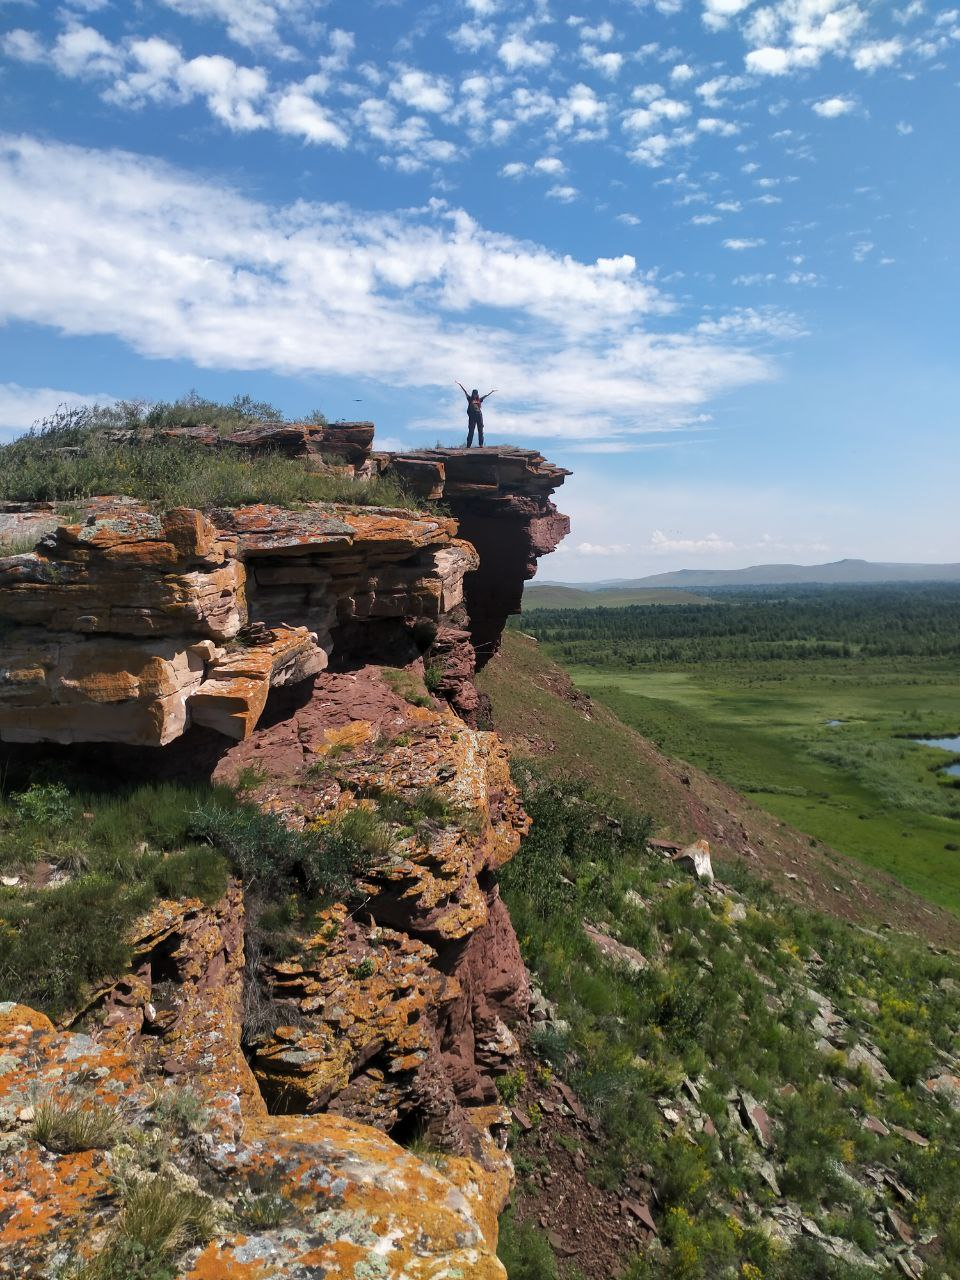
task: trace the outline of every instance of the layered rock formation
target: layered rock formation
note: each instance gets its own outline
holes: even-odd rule
[[[0,1276],[17,1278],[72,1273],[98,1259],[120,1275],[146,1225],[154,1250],[148,1261],[161,1266],[160,1233],[142,1221],[144,1198],[153,1195],[151,1216],[189,1212],[198,1224],[167,1263],[180,1280],[267,1279],[304,1275],[436,1280],[452,1276],[504,1280],[505,1274],[495,1255],[496,1219],[491,1212],[505,1197],[505,1173],[492,1174],[470,1159],[437,1156],[429,1165],[375,1129],[338,1116],[269,1116],[246,1106],[242,1084],[212,1096],[205,1071],[169,1081],[159,1089],[145,1080],[142,1068],[124,1044],[56,1031],[43,1015],[22,1006],[0,1003]],[[86,1114],[89,1128],[76,1122]]]
[[[547,462],[537,451],[508,447],[477,449],[437,449],[392,456],[383,464],[386,471],[396,473],[426,498],[441,500],[457,519],[461,533],[479,553],[480,566],[466,583],[466,607],[479,668],[495,653],[507,616],[520,611],[524,583],[535,575],[538,558],[553,551],[570,530],[569,518],[558,511],[549,497],[570,472]]]
[[[56,1031],[36,1012],[0,1007],[0,1166],[5,1179],[0,1197],[0,1274],[35,1275],[114,1246],[129,1189],[127,1132],[162,1127],[147,1079],[200,1094],[208,1120],[200,1139],[165,1134],[164,1176],[218,1201],[215,1238],[178,1259],[183,1280],[317,1274],[381,1277],[503,1277],[494,1255],[497,1220],[512,1178],[495,1079],[520,1051],[512,1029],[528,1015],[528,981],[495,877],[528,829],[499,739],[476,729],[475,667],[495,649],[505,616],[519,606],[523,582],[568,529],[548,497],[566,474],[532,451],[505,449],[373,456],[367,425],[257,427],[225,437],[201,427],[172,430],[208,448],[268,449],[359,475],[392,471],[423,495],[420,512],[322,504],[160,512],[130,498],[98,497],[65,517],[49,508],[10,510],[7,522],[39,536],[33,550],[0,559],[0,740],[9,745],[117,743],[158,768],[180,738],[195,771],[231,784],[243,775],[249,798],[293,829],[320,827],[355,809],[372,809],[390,828],[389,850],[365,868],[350,900],[305,913],[278,948],[261,925],[266,909],[256,886],[234,881],[220,903],[161,902],[136,926],[130,971],[108,981]],[[26,1089],[55,1107],[117,1107],[119,1128],[108,1149],[58,1153],[37,1146]],[[268,1185],[293,1206],[282,1227],[242,1232],[233,1208]],[[445,1154],[428,1167],[393,1144],[418,1134]],[[282,685],[297,695],[282,704],[267,699]],[[198,733],[215,740],[212,751],[195,751]],[[140,1168],[133,1181],[159,1176],[152,1166]]]
[[[278,724],[259,731],[225,756],[216,773],[225,780],[254,765],[264,780],[254,793],[259,803],[292,825],[312,824],[356,806],[377,806],[377,797],[389,796],[395,810],[415,806],[423,793],[443,798],[440,818],[400,823],[392,859],[362,877],[362,909],[331,908],[294,954],[261,965],[265,991],[282,1025],[251,1044],[253,1069],[264,1095],[275,1108],[311,1112],[324,1107],[391,1130],[412,1120],[448,1149],[477,1152],[477,1108],[496,1107],[497,1095],[492,1076],[509,1067],[518,1049],[509,1025],[526,1016],[529,990],[518,947],[495,883],[495,871],[516,853],[528,823],[510,778],[505,750],[495,735],[466,728],[451,711],[414,706],[400,698],[374,667],[344,675],[323,674],[311,702]],[[481,1128],[498,1118],[484,1109]]]
[[[0,559],[0,742],[113,742],[144,746],[168,745],[196,724],[239,740],[250,733],[262,714],[271,687],[304,681],[327,667],[368,653],[403,663],[433,642],[436,647],[437,687],[469,721],[477,708],[471,675],[495,648],[507,614],[519,609],[523,583],[569,528],[547,496],[566,476],[533,451],[500,449],[479,451],[435,451],[377,459],[377,465],[407,478],[429,474],[429,488],[456,518],[431,510],[431,497],[422,513],[313,504],[294,510],[265,506],[207,512],[184,509],[158,513],[147,504],[123,498],[94,499],[67,522],[48,510],[10,512],[18,529],[47,528],[32,551]],[[251,429],[252,447],[307,447],[302,438],[327,432],[327,428],[286,427],[273,433]],[[359,472],[370,464],[357,426],[336,447],[353,452]],[[183,428],[191,438],[208,433],[211,447],[223,439],[205,428]],[[418,622],[429,628],[425,642],[409,643]]]
[[[145,437],[156,436],[167,439],[180,439],[209,448],[237,450],[251,457],[270,454],[306,460],[323,467],[340,467],[357,475],[368,474],[375,429],[372,422],[304,423],[262,422],[224,433],[211,426],[185,426],[112,433],[112,438],[120,443],[134,444]]]
[[[204,725],[232,738],[243,738],[257,723],[271,686],[301,681],[325,668],[334,647],[333,630],[349,622],[438,618],[461,601],[463,576],[477,564],[473,549],[457,538],[453,520],[407,513],[309,507],[295,512],[262,506],[209,514],[184,509],[158,514],[133,500],[107,499],[92,502],[79,522],[61,525],[42,538],[35,551],[0,560],[0,618],[14,624],[0,636],[0,739],[16,742],[109,741],[148,746],[169,744],[193,724]],[[265,629],[248,638],[242,629],[258,621]]]

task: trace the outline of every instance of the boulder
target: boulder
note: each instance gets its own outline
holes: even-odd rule
[[[265,1278],[307,1273],[378,1276],[390,1280],[458,1275],[467,1280],[506,1280],[496,1256],[496,1218],[508,1187],[504,1172],[464,1158],[440,1158],[428,1165],[375,1129],[340,1116],[273,1116],[246,1112],[240,1094],[233,1095],[232,1127],[214,1127],[192,1137],[166,1125],[159,1103],[177,1093],[179,1085],[159,1090],[147,1082],[128,1047],[55,1030],[44,1016],[24,1007],[0,1004],[0,1115],[15,1117],[0,1146],[0,1276],[46,1275],[109,1252],[129,1188],[158,1178],[211,1208],[212,1237],[198,1247],[185,1244],[172,1259],[171,1273],[179,1280],[203,1280],[252,1274]],[[113,1149],[92,1148],[57,1155],[38,1144],[27,1119],[35,1107],[99,1109],[113,1117],[116,1128]],[[260,1196],[266,1187],[283,1208],[282,1222],[244,1229],[233,1212]],[[201,1104],[207,1100],[205,1075],[190,1077]],[[138,1144],[127,1141],[127,1133],[137,1133]]]
[[[714,878],[711,860],[709,843],[704,839],[699,839],[674,856],[673,861],[678,867],[691,872],[701,883],[712,883]]]

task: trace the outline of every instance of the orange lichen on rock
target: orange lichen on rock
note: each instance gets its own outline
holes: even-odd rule
[[[254,1115],[229,1137],[214,1129],[190,1138],[168,1125],[128,1048],[54,1030],[46,1019],[21,1006],[0,1005],[0,1276],[50,1275],[109,1249],[124,1202],[124,1187],[162,1175],[212,1203],[215,1237],[205,1246],[183,1249],[171,1266],[179,1280],[221,1280],[225,1277],[286,1277],[310,1266],[355,1280],[432,1280],[459,1275],[465,1280],[504,1280],[505,1274],[495,1255],[495,1224],[488,1214],[478,1219],[477,1204],[502,1206],[503,1181],[468,1161],[458,1161],[453,1179],[398,1146],[382,1132],[336,1115],[293,1117]],[[118,1130],[114,1148],[59,1155],[40,1147],[31,1125],[37,1097],[115,1108]],[[244,1208],[266,1188],[283,1204],[282,1221],[273,1227],[241,1228]],[[141,1166],[130,1134],[163,1138]],[[204,1102],[204,1076],[193,1082]]]

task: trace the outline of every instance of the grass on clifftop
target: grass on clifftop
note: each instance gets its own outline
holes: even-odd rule
[[[960,1276],[960,1105],[923,1087],[930,1076],[960,1071],[960,961],[906,937],[863,930],[790,905],[745,872],[724,871],[725,889],[708,890],[682,869],[645,848],[646,823],[578,782],[559,780],[520,760],[514,770],[534,825],[519,855],[502,871],[501,883],[526,963],[561,1019],[534,1032],[534,1049],[570,1083],[600,1127],[600,1142],[589,1144],[589,1179],[621,1194],[636,1173],[648,1168],[660,1240],[643,1256],[624,1262],[623,1280],[813,1280],[862,1280],[900,1276],[896,1250],[905,1250],[889,1213],[901,1220],[924,1257],[928,1280]],[[508,1231],[504,1247],[518,1276],[551,1275],[537,1259],[546,1242],[536,1229],[539,1124],[549,1124],[528,1101],[532,1133],[514,1132],[513,1147],[527,1227]],[[581,928],[586,921],[646,958],[636,967],[603,957]],[[743,1121],[742,1095],[760,1102],[771,1119],[767,1150]],[[884,1081],[857,1060],[856,1047],[868,1047],[889,1074]],[[864,1127],[868,1116],[881,1123],[880,1133]]]
[[[365,481],[331,472],[310,470],[302,461],[269,454],[252,458],[240,450],[224,446],[215,450],[186,440],[145,438],[129,445],[105,439],[105,431],[134,431],[166,425],[211,425],[229,429],[253,425],[263,419],[254,415],[243,416],[236,406],[218,406],[199,401],[200,411],[180,401],[174,405],[158,405],[147,411],[136,405],[84,408],[61,411],[18,439],[0,447],[0,502],[75,502],[97,496],[118,494],[157,503],[164,507],[187,506],[205,510],[259,503],[287,506],[313,501],[416,509],[417,504],[396,480],[377,476]]]
[[[198,897],[209,903],[223,895],[231,869],[266,902],[301,899],[307,908],[349,894],[354,875],[380,853],[381,833],[364,810],[310,831],[289,831],[279,819],[237,799],[227,788],[187,787],[170,783],[123,788],[109,794],[90,787],[88,779],[47,781],[0,790],[0,965],[0,1001],[14,1000],[54,1016],[79,1008],[99,984],[123,974],[130,963],[130,939],[137,920],[159,899]]]

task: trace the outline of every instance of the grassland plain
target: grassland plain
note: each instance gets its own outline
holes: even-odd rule
[[[926,583],[869,587],[800,587],[733,592],[696,609],[672,606],[543,610],[530,614],[524,624],[566,668],[575,682],[673,758],[691,762],[751,797],[771,814],[867,864],[885,870],[933,902],[960,914],[960,780],[945,773],[951,754],[910,739],[957,734],[960,729],[960,593],[955,585]]]
[[[770,813],[844,852],[888,872],[930,900],[960,913],[960,793],[940,770],[952,758],[944,752],[909,740],[913,737],[956,731],[960,723],[960,682],[948,663],[919,659],[764,664],[757,666],[712,665],[671,671],[620,672],[571,667],[572,680],[671,756],[688,760],[750,795]]]
[[[679,604],[703,605],[709,602],[709,597],[701,592],[697,594],[676,588],[669,589],[645,588],[606,588],[601,591],[594,591],[558,584],[544,583],[528,585],[524,591],[523,602],[524,611],[541,609],[572,608],[621,607],[632,605]]]
[[[722,862],[748,866],[770,880],[784,897],[863,924],[887,923],[954,947],[960,947],[960,918],[876,866],[848,856],[770,812],[763,796],[737,790],[714,773],[669,755],[618,716],[609,704],[585,694],[531,636],[507,631],[501,651],[480,675],[479,686],[491,699],[495,727],[521,752],[534,758],[555,776],[576,776],[625,804],[641,806],[652,818],[657,835],[683,841],[705,836]]]

